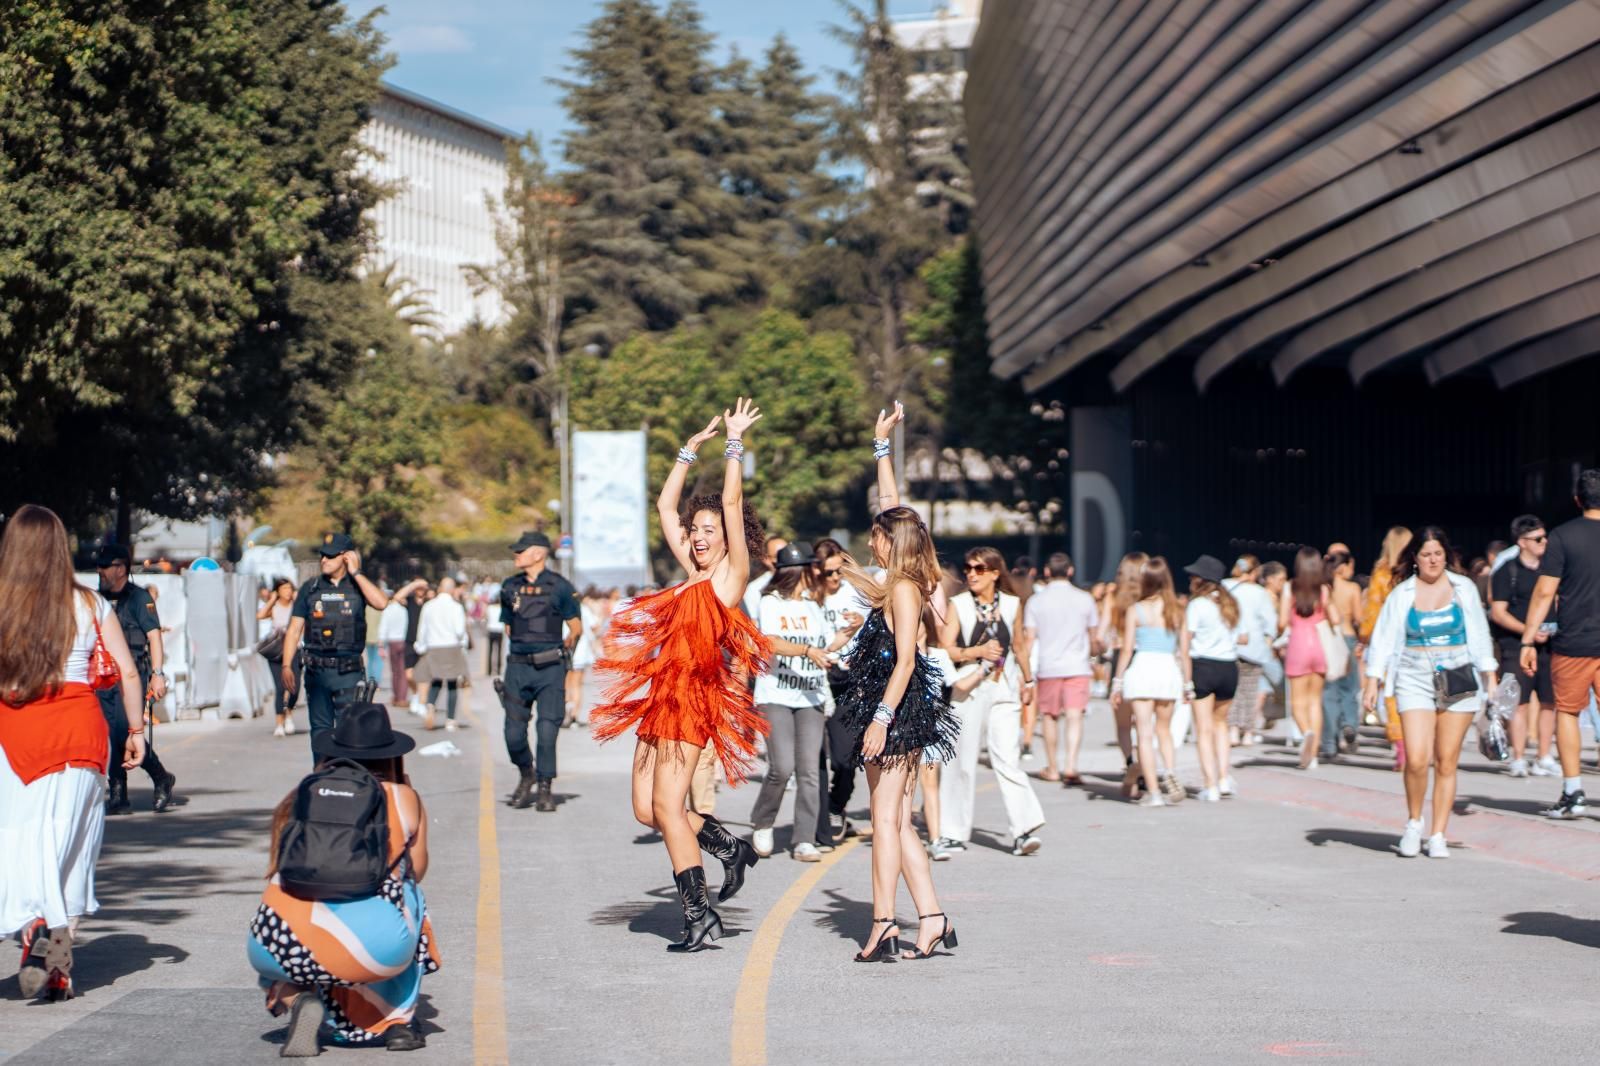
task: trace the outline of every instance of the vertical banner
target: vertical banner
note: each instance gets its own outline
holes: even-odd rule
[[[1072,433],[1071,524],[1074,558],[1080,583],[1112,579],[1118,561],[1128,549],[1128,517],[1133,511],[1133,470],[1131,440],[1132,412],[1126,407],[1078,407],[1070,410]]]
[[[644,431],[579,431],[572,433],[573,509],[575,584],[606,586],[648,585],[652,580],[647,544],[650,501],[646,475],[646,439]]]

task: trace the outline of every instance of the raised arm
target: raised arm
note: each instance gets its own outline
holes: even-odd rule
[[[891,724],[913,676],[916,662],[917,640],[923,604],[922,593],[908,581],[901,580],[890,591],[889,611],[894,622],[895,654],[896,662],[873,720],[866,730],[862,743],[862,755],[870,760],[881,754],[885,746],[888,728]]]
[[[723,416],[728,442],[726,453],[722,494],[723,526],[726,540],[728,568],[726,586],[718,588],[718,593],[729,606],[737,604],[742,597],[749,580],[750,562],[744,522],[743,465],[744,440],[753,424],[761,417],[759,408],[751,400],[740,397],[732,411],[725,410]]]
[[[875,424],[874,450],[877,476],[878,498],[877,506],[880,513],[900,504],[898,487],[890,445],[894,427],[904,420],[904,406],[897,399],[890,410],[881,410]]]
[[[691,437],[680,452],[658,498],[658,512],[664,540],[681,566],[687,571],[693,570],[692,555],[683,530],[679,513],[682,492],[687,479],[689,467],[694,463],[699,448],[715,435],[721,416],[712,418],[705,428]]]

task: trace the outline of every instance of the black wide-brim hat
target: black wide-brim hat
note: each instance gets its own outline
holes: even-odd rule
[[[1210,555],[1202,555],[1184,568],[1184,572],[1204,580],[1220,584],[1227,577],[1227,571],[1223,563],[1218,559]]]
[[[397,757],[415,749],[415,741],[410,735],[393,731],[387,707],[376,702],[353,705],[341,715],[332,730],[312,735],[312,750],[318,755],[359,760],[374,760]]]

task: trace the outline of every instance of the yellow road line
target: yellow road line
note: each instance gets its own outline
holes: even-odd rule
[[[837,863],[860,841],[858,837],[843,843],[794,882],[766,915],[758,930],[742,973],[734,1007],[731,1054],[733,1066],[763,1066],[767,1060],[766,1039],[766,1016],[768,989],[774,964],[786,927],[811,890],[828,870]]]
[[[503,962],[500,859],[496,823],[496,800],[494,791],[492,745],[486,736],[483,741],[480,778],[478,842],[480,877],[476,915],[476,947],[473,1018],[474,1061],[481,1066],[505,1066],[508,1061]],[[466,717],[475,729],[480,725],[468,702]]]

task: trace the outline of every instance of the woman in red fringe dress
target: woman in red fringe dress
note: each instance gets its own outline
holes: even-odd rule
[[[683,939],[667,946],[673,952],[697,951],[722,933],[721,921],[708,899],[701,847],[723,863],[725,874],[717,899],[725,902],[742,886],[746,869],[758,861],[753,847],[724,828],[715,818],[688,811],[685,802],[700,752],[712,744],[731,784],[746,778],[765,722],[755,710],[746,679],[765,669],[771,651],[767,640],[739,607],[749,579],[750,558],[760,554],[763,541],[759,520],[742,496],[743,438],[760,414],[754,403],[741,397],[734,410],[714,419],[682,448],[657,502],[664,540],[689,575],[683,583],[635,600],[613,616],[608,634],[615,654],[596,663],[597,670],[614,675],[601,706],[590,712],[595,737],[603,743],[636,726],[637,744],[631,785],[635,818],[663,834],[686,919]],[[692,498],[680,508],[680,496],[699,447],[715,435],[720,420],[727,435],[722,493]]]

